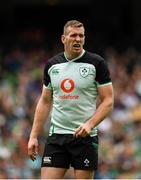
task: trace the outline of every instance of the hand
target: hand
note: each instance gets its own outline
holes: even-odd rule
[[[88,120],[86,123],[80,125],[76,130],[74,134],[75,137],[84,137],[88,135],[89,135],[90,131],[91,133],[92,128],[91,124]]]
[[[38,139],[36,138],[30,138],[28,144],[28,154],[30,158],[32,161],[36,160],[36,156],[38,153]]]

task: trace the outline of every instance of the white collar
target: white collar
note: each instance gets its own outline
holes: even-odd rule
[[[85,51],[84,48],[82,52],[78,57],[77,57],[70,60],[67,58],[65,53],[64,51],[64,55],[66,59],[66,60],[70,62],[70,61],[74,61],[80,58],[84,55]]]

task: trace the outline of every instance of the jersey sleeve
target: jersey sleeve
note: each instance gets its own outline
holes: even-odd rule
[[[52,65],[48,62],[47,62],[44,69],[43,82],[45,88],[50,89],[51,89],[51,80],[49,74],[49,70],[51,66]]]
[[[104,59],[103,59],[99,62],[96,72],[96,82],[98,87],[100,86],[109,85],[107,84],[112,84],[110,76],[110,72],[109,71],[108,66]]]

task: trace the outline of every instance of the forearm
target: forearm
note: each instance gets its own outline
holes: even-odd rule
[[[35,112],[33,124],[30,136],[30,138],[37,138],[40,134],[41,132],[46,119],[47,119],[48,116],[50,112],[51,107],[51,103],[50,102],[46,103],[44,101],[41,97],[37,105]]]
[[[113,98],[108,98],[106,99],[100,103],[95,113],[91,119],[89,120],[92,128],[96,127],[99,123],[105,119],[112,111],[113,107]]]

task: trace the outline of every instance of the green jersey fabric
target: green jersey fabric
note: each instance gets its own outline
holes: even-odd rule
[[[44,71],[44,86],[52,91],[53,97],[53,106],[51,114],[51,119],[50,134],[54,133],[61,134],[73,134],[75,131],[81,124],[86,122],[90,118],[94,115],[96,108],[96,102],[98,94],[97,87],[111,84],[111,81],[107,65],[104,59],[97,54],[93,54],[83,50],[83,53],[78,57],[74,59],[70,60],[67,59],[64,53],[60,53],[47,61]],[[97,135],[97,126],[91,131],[90,135],[93,136]]]

